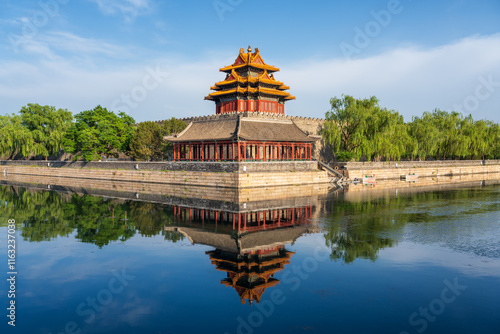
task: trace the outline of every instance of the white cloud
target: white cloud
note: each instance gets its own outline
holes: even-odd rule
[[[152,6],[151,5],[150,0],[91,0],[96,3],[103,14],[108,15],[113,15],[120,14],[124,16],[126,22],[131,22],[134,18],[138,16],[149,12]]]
[[[432,49],[421,49],[414,47],[399,48],[373,57],[357,60],[347,61],[343,59],[311,60],[300,63],[290,63],[282,66],[281,71],[276,77],[291,86],[292,93],[297,96],[297,101],[289,103],[289,111],[295,114],[303,114],[310,111],[315,116],[322,116],[329,106],[328,101],[331,97],[345,94],[361,97],[377,96],[385,107],[398,110],[404,115],[406,120],[411,120],[411,115],[419,115],[424,111],[429,111],[435,108],[451,110],[455,104],[461,104],[470,94],[474,95],[481,76],[487,77],[491,74],[495,82],[500,82],[500,34],[485,37],[479,36],[470,37],[448,45]],[[487,99],[481,102],[477,109],[471,110],[464,109],[464,113],[470,113],[477,119],[485,117],[499,121],[498,110],[500,103],[500,87]],[[320,105],[317,101],[324,101],[322,110],[314,109]]]
[[[124,47],[112,44],[102,40],[82,37],[66,32],[55,31],[53,32],[41,33],[35,38],[22,37],[17,45],[19,52],[34,56],[42,56],[42,58],[59,61],[73,57],[77,59],[79,58],[98,55],[113,58],[122,58],[129,55],[129,50]],[[71,55],[68,57],[63,57],[67,54]]]
[[[162,58],[134,60],[125,65],[109,64],[126,50],[122,47],[65,33],[53,33],[42,38],[51,46],[50,52],[40,47],[39,53],[46,53],[47,57],[36,62],[13,61],[0,63],[0,95],[4,108],[3,113],[15,112],[27,103],[34,102],[53,105],[77,112],[91,108],[98,104],[109,107],[124,94],[130,94],[135,87],[140,87],[148,74],[147,67],[170,73],[155,89],[151,90],[128,112],[137,120],[151,120],[198,115],[212,114],[215,110],[213,103],[204,100],[214,82],[223,80],[224,76],[218,69],[231,63],[239,50],[200,55],[199,60],[189,61],[178,55],[166,54]],[[384,107],[398,110],[409,121],[412,115],[420,115],[424,111],[436,108],[451,110],[454,104],[461,103],[469,96],[474,95],[480,77],[486,78],[491,74],[493,81],[500,83],[500,34],[489,36],[475,36],[433,49],[422,49],[415,47],[398,48],[376,56],[352,61],[338,59],[272,60],[282,70],[274,76],[291,87],[290,91],[298,100],[288,102],[286,110],[288,114],[323,118],[329,107],[329,98],[345,93],[357,97],[377,96]],[[477,109],[471,113],[475,119],[485,118],[500,122],[500,85],[494,91],[489,98],[481,101]],[[75,50],[74,54],[87,54],[85,60],[60,56],[61,52],[71,52],[71,48]]]

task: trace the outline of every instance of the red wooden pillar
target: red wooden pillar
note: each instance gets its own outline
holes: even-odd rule
[[[242,231],[241,230],[241,214],[242,213],[238,212],[238,232]]]
[[[296,144],[292,143],[292,161],[296,160],[295,159],[295,145]]]
[[[247,212],[245,212],[244,217],[244,231],[248,230],[247,229]]]
[[[235,155],[234,152],[235,154],[234,149],[234,142],[232,142],[232,160],[234,163],[235,159]]]
[[[244,144],[244,160],[246,161],[247,160],[246,147],[246,141]]]
[[[238,150],[238,162],[242,161],[241,160],[240,158],[241,156],[241,152],[240,143],[238,140],[237,144]]]
[[[234,211],[232,215],[233,225],[233,230],[235,230],[235,215]]]

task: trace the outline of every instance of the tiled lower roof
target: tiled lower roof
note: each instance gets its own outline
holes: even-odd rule
[[[173,142],[216,141],[235,140],[239,139],[241,140],[252,141],[256,140],[261,141],[290,142],[313,142],[318,138],[312,138],[307,135],[290,120],[270,120],[246,117],[225,119],[205,121],[192,121],[185,130],[176,136],[165,137],[166,140]]]

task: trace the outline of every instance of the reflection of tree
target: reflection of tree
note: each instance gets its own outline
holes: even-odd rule
[[[326,245],[332,249],[331,260],[339,260],[349,264],[358,258],[376,260],[380,249],[394,246],[397,242],[404,226],[410,222],[416,224],[430,224],[440,221],[445,217],[466,215],[498,210],[498,203],[484,200],[492,194],[480,188],[463,188],[450,191],[438,191],[414,193],[397,197],[384,197],[357,202],[337,201],[331,203],[329,218],[325,228]],[[487,204],[479,206],[474,204],[483,200]],[[449,208],[453,205],[455,209],[451,213]],[[478,201],[470,201],[471,197]]]
[[[164,239],[169,241],[173,243],[175,243],[179,241],[184,240],[185,237],[180,232],[170,231],[163,231]]]
[[[127,208],[126,203],[114,203],[103,198],[86,195],[80,196],[74,194],[67,206],[72,207],[73,216],[71,218],[75,223],[76,233],[75,238],[82,242],[95,244],[100,248],[105,245],[108,245],[110,241],[125,241],[130,238],[135,234],[135,229],[130,228],[135,219],[125,220]],[[114,221],[112,216],[113,208],[114,210]]]
[[[139,232],[142,236],[151,237],[160,234],[165,225],[170,225],[173,221],[173,215],[172,208],[168,206],[155,203],[139,202],[130,202],[129,205],[130,214],[134,217],[135,224]]]
[[[331,259],[343,261],[348,264],[359,258],[368,259],[375,261],[377,258],[379,250],[388,247],[392,247],[397,241],[395,236],[402,228],[408,220],[401,214],[401,210],[408,205],[408,200],[412,200],[412,198],[399,197],[390,199],[384,198],[359,202],[349,202],[341,201],[332,203],[329,217],[329,221],[325,229],[326,245],[332,249]]]
[[[51,192],[39,192],[29,191],[23,188],[4,187],[0,187],[0,206],[3,218],[2,221],[14,218],[18,224],[21,224],[21,234],[24,240],[39,242],[40,241],[47,241],[62,236],[68,236],[73,230],[72,224],[64,218],[65,215],[63,205],[64,201],[59,194]]]
[[[369,259],[375,262],[379,250],[388,247],[392,247],[394,241],[388,238],[381,238],[371,231],[366,230],[362,225],[350,224],[349,222],[341,225],[331,225],[327,233],[325,234],[327,246],[332,248],[331,259],[334,260],[339,260],[350,263],[359,258]],[[376,228],[382,231],[384,227],[379,226]]]
[[[0,216],[3,222],[13,218],[19,223],[22,237],[28,241],[49,241],[60,236],[67,237],[74,232],[77,240],[87,243],[92,243],[101,248],[113,241],[125,241],[134,236],[137,230],[143,236],[152,236],[161,234],[164,226],[172,224],[173,220],[172,208],[166,205],[142,202],[114,200],[88,195],[67,195],[52,191],[28,190],[24,188],[1,186],[0,191]],[[165,239],[175,242],[185,237],[177,233],[173,233],[165,236]]]

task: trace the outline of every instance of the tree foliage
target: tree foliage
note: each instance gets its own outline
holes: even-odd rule
[[[405,153],[410,141],[402,116],[398,113],[380,107],[377,98],[373,96],[368,99],[356,99],[348,95],[343,95],[342,98],[333,98],[330,100],[331,106],[331,110],[326,113],[326,120],[323,135],[331,145],[336,155],[344,157],[350,155],[357,159],[363,155],[369,158],[383,156],[398,159]]]
[[[331,98],[331,110],[326,113],[326,121],[323,130],[323,136],[330,144],[338,160],[360,159],[363,155],[368,160],[398,160],[404,158],[425,160],[429,158],[438,159],[477,159],[500,158],[499,135],[500,131],[499,125],[493,122],[484,120],[474,121],[471,116],[465,117],[456,112],[448,112],[437,109],[432,112],[424,112],[421,117],[414,117],[412,122],[405,123],[402,116],[396,112],[380,107],[376,98],[364,99],[357,99],[347,95],[340,98]]]
[[[168,159],[172,150],[172,144],[164,140],[163,137],[174,133],[181,132],[186,127],[186,123],[178,119],[172,118],[172,119],[165,121],[161,124],[154,122],[143,122],[138,125],[130,144],[130,155],[137,160],[161,160]]]
[[[21,123],[31,134],[33,138],[33,145],[30,152],[35,155],[40,155],[46,158],[50,155],[58,155],[63,147],[63,139],[67,129],[70,126],[73,119],[71,112],[61,109],[57,109],[52,106],[42,106],[38,104],[29,104],[26,106],[22,107],[20,111]]]
[[[6,155],[12,159],[15,155],[27,156],[34,155],[46,158],[50,155],[59,155],[63,147],[63,138],[66,131],[71,124],[73,117],[71,112],[51,106],[42,106],[38,104],[29,104],[26,106],[22,107],[18,115],[12,115],[0,116],[0,155]]]
[[[99,105],[91,110],[81,112],[75,116],[75,123],[69,128],[65,137],[65,146],[67,151],[71,153],[75,153],[76,157],[80,157],[88,161],[101,159],[101,156],[110,157],[118,157],[119,153],[123,153],[127,152],[135,129],[134,124],[134,119],[122,112],[117,115],[113,112],[106,109]]]
[[[21,117],[18,115],[8,115],[4,116],[0,116],[0,156],[6,156],[11,159],[17,154],[24,156],[26,156],[30,154],[34,145],[34,141],[31,132],[22,125]]]
[[[155,122],[144,122],[139,124],[130,144],[130,156],[138,160],[162,160],[167,159],[171,154],[172,148],[172,144],[164,140],[163,137],[175,133],[179,133],[186,127],[186,123],[184,121],[173,118],[172,119],[165,121],[160,124]]]

